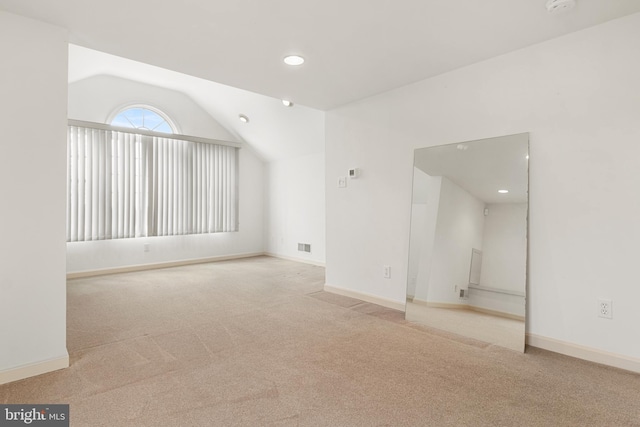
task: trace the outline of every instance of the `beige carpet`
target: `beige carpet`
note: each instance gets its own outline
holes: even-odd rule
[[[68,346],[71,357],[71,368],[0,387],[0,403],[70,403],[71,426],[534,426],[640,426],[640,376],[535,349],[519,353],[406,323],[401,312],[323,292],[324,269],[272,258],[263,257],[250,259],[68,281]]]

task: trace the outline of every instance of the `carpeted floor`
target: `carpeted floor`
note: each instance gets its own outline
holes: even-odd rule
[[[322,291],[324,272],[323,268],[267,257],[263,257],[176,268],[74,280],[68,282],[68,346],[72,365],[68,369],[0,386],[0,403],[70,403],[71,426],[447,426],[640,426],[640,375],[598,365],[531,348],[523,354],[407,323],[400,312]]]

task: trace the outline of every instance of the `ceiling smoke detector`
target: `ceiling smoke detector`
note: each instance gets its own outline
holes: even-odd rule
[[[575,0],[548,0],[546,4],[547,11],[550,13],[558,13],[572,9],[576,4]]]

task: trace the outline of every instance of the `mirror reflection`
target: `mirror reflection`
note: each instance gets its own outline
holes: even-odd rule
[[[528,133],[419,149],[415,150],[406,314],[407,320],[519,351],[524,351],[528,197]]]

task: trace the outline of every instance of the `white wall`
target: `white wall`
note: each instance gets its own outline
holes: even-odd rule
[[[247,145],[243,144],[239,152],[239,232],[196,235],[154,237],[138,239],[118,239],[103,241],[67,243],[67,272],[77,272],[196,259],[259,253],[264,252],[264,164]],[[224,140],[236,140],[219,123],[188,97],[176,91],[109,76],[97,76],[69,84],[69,118],[104,123],[113,112],[122,106],[133,103],[149,104],[168,114],[178,125],[182,134]],[[150,243],[150,252],[144,252],[144,243]]]
[[[178,128],[178,132],[183,134],[237,142],[239,141],[209,114],[189,97],[180,92],[117,77],[102,75],[88,78],[69,84],[68,99],[68,118],[103,123],[112,118],[120,109],[133,104],[146,104],[159,108],[173,120]]]
[[[484,202],[478,199],[445,177],[442,177],[438,212],[433,245],[433,252],[428,287],[427,301],[441,303],[460,304],[459,289],[468,289],[472,249],[482,250],[482,242],[484,222]]]
[[[430,176],[418,168],[414,168],[410,239],[410,245],[408,265],[408,274],[407,297],[417,298],[426,301],[433,253],[433,245],[438,214],[438,210],[442,178]]]
[[[640,199],[638,195],[640,146],[640,14],[636,14],[439,76],[330,111],[326,116],[327,242],[327,284],[403,303],[406,289],[413,152],[416,148],[530,131],[530,240],[527,330],[531,334],[633,358],[640,359],[640,341],[631,337],[640,322],[637,260],[640,256]],[[358,184],[345,191],[332,185],[344,170],[357,164],[365,172]],[[597,298],[610,298],[614,300],[613,320],[597,318]],[[382,264],[392,265],[392,279],[382,278]]]
[[[266,206],[267,252],[274,255],[323,265],[325,261],[325,189],[324,152],[276,161],[267,164],[267,191]],[[307,243],[311,245],[311,253],[302,252],[298,251],[298,243]]]
[[[527,203],[510,204],[504,203],[502,204],[488,204],[489,215],[485,217],[483,240],[483,253],[480,282],[481,286],[520,292],[524,292],[526,281],[526,244],[527,222]]]
[[[527,204],[521,203],[487,204],[489,214],[485,217],[482,248],[483,255],[481,269],[480,286],[491,288],[524,293],[526,288]],[[523,296],[471,289],[469,297],[469,305],[490,310],[525,317],[525,300]]]
[[[53,368],[67,366],[66,334],[65,229],[65,176],[67,77],[67,51],[66,32],[59,28],[0,11],[0,95],[0,115],[3,125],[1,140],[3,153],[0,157],[0,199],[2,203],[0,227],[0,382],[17,379],[6,373],[30,364],[43,364]],[[18,377],[38,373],[43,370],[33,367],[19,372]]]
[[[494,312],[515,316],[521,319],[525,318],[526,314],[525,305],[525,298],[522,296],[493,292],[489,292],[471,288],[469,294],[468,305],[472,307],[488,310]]]

